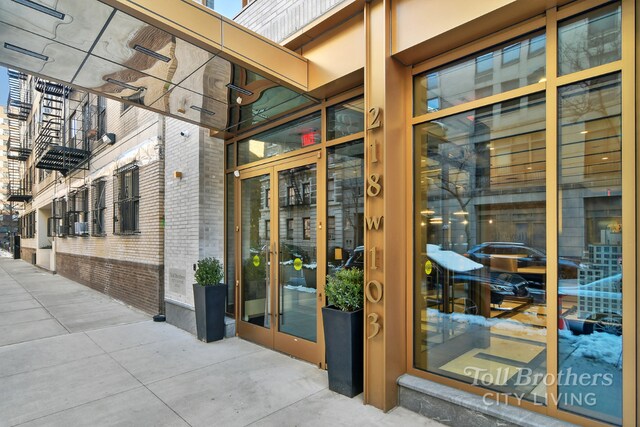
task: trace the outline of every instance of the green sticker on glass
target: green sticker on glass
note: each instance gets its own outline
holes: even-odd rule
[[[258,255],[254,255],[253,260],[253,264],[255,267],[259,267],[260,265],[260,257]]]
[[[425,263],[424,269],[426,274],[428,275],[431,274],[432,270],[432,264],[430,260],[427,260]]]
[[[295,270],[300,271],[302,268],[302,260],[300,258],[296,258],[293,263]]]

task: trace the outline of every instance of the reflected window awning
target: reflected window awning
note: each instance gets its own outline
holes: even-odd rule
[[[287,114],[316,101],[307,95],[307,62],[303,57],[252,32],[192,1],[122,0],[5,0],[0,5],[0,63],[6,66],[149,109],[230,135],[267,120]]]

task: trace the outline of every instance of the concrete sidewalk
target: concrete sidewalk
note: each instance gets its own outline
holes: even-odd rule
[[[33,426],[125,425],[130,426],[221,426],[262,425],[266,426],[323,425],[436,426],[442,425],[402,408],[397,408],[386,414],[370,406],[363,405],[361,397],[350,399],[327,390],[327,373],[311,365],[237,338],[206,344],[198,341],[192,335],[165,323],[155,323],[146,315],[91,289],[59,276],[49,274],[22,261],[0,258],[0,426],[26,425]]]

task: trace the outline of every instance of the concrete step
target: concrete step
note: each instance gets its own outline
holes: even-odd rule
[[[534,427],[570,427],[576,425],[512,405],[493,400],[490,406],[481,396],[411,375],[405,374],[398,378],[399,390],[399,405],[443,424],[458,427],[509,427],[513,426]]]

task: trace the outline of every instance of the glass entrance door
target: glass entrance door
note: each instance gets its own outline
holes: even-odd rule
[[[319,242],[317,237],[319,228],[318,209],[318,162],[315,156],[279,163],[271,167],[258,169],[244,174],[239,181],[239,199],[240,205],[238,221],[239,238],[240,292],[238,331],[240,336],[269,347],[318,364],[324,359],[323,348],[317,343],[321,340],[320,309],[324,301],[324,287],[318,279]]]

